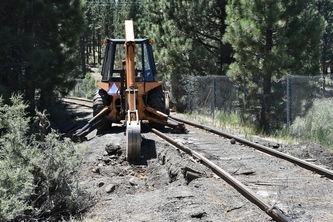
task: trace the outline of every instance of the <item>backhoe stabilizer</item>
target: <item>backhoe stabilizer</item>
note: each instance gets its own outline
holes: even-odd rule
[[[108,121],[107,116],[110,111],[108,107],[105,107],[95,116],[91,119],[90,119],[86,125],[79,129],[72,135],[72,139],[73,141],[77,141],[84,140],[84,137],[91,132],[97,128],[106,121]]]
[[[148,118],[149,120],[157,123],[163,125],[170,127],[173,129],[173,132],[178,133],[187,133],[188,131],[186,128],[184,123],[177,121],[171,118],[171,117],[164,113],[160,111],[154,109],[150,107],[146,107],[146,111],[147,111],[150,113],[154,114],[154,116],[158,116],[159,118],[152,117]]]
[[[167,125],[168,126],[172,128],[174,133],[188,133],[188,130],[186,128],[184,123],[182,122],[177,121],[168,116]]]

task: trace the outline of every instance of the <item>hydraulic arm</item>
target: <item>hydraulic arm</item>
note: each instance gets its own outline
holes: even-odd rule
[[[140,159],[141,147],[141,129],[138,111],[136,107],[136,100],[138,92],[135,81],[135,60],[134,62],[135,54],[135,43],[134,32],[133,21],[129,20],[125,20],[125,44],[124,46],[126,54],[126,87],[127,85],[126,92],[126,98],[128,109],[127,113],[126,134],[127,139],[126,156],[128,160],[136,159]]]

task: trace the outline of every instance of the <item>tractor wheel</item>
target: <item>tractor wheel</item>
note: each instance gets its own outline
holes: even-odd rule
[[[109,106],[111,103],[111,101],[112,97],[107,94],[107,92],[102,89],[100,89],[96,91],[93,99],[93,116],[96,116],[105,106]],[[110,121],[106,121],[100,125],[97,129],[100,131],[110,129],[112,123]]]
[[[159,111],[164,113],[168,115],[165,108],[165,98],[163,90],[160,88],[156,88],[150,91],[149,90],[147,104],[152,108]],[[152,121],[149,121],[149,125],[153,128],[155,128],[158,130],[162,130],[166,127],[162,124],[156,123]]]
[[[95,116],[106,106],[110,105],[111,101],[110,100],[110,96],[102,89],[100,89],[96,91],[93,99],[93,116]]]

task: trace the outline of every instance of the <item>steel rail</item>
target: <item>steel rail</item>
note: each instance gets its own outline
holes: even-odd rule
[[[204,130],[205,130],[224,137],[226,138],[233,139],[238,142],[245,144],[266,153],[271,155],[288,161],[298,165],[306,169],[317,173],[324,176],[329,179],[333,180],[333,171],[305,161],[301,159],[292,156],[278,151],[262,145],[252,142],[243,138],[238,137],[234,135],[214,129],[204,125],[185,120],[174,117],[171,118],[175,120]],[[92,103],[91,101],[84,99],[72,98],[68,98],[65,102],[72,103],[88,107],[92,107],[92,104],[91,106],[80,102],[73,102],[73,100],[80,101],[88,102]],[[66,98],[62,99],[65,100]],[[70,100],[72,101],[67,101]]]
[[[90,99],[78,97],[66,97],[66,99],[73,100],[82,101],[90,103],[92,103],[92,100]]]
[[[333,171],[327,169],[305,161],[301,159],[292,156],[278,151],[270,148],[250,141],[236,136],[231,134],[227,133],[208,127],[204,125],[195,123],[185,120],[174,117],[171,117],[174,119],[178,121],[184,122],[184,123],[213,133],[230,139],[234,139],[236,141],[247,145],[266,153],[279,158],[289,161],[311,171],[313,171],[330,179],[333,179]]]
[[[62,100],[63,102],[77,105],[84,106],[90,108],[94,107],[93,106],[92,101],[87,99],[79,98],[62,98]]]
[[[264,211],[271,217],[275,220],[279,222],[293,221],[285,215],[278,209],[273,206],[268,204],[266,201],[261,198],[253,191],[237,180],[228,173],[212,162],[210,161],[202,155],[181,144],[169,137],[157,130],[153,128],[152,131],[157,135],[181,150],[197,159],[204,165],[211,169],[214,173],[220,177],[232,186],[245,197],[252,202],[257,205],[260,209]]]

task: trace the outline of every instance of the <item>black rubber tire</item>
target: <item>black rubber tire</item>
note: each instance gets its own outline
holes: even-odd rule
[[[164,93],[162,89],[158,87],[148,92],[148,97],[147,102],[148,106],[149,106],[154,109],[164,113],[168,115],[168,113],[166,113],[165,106],[165,98]],[[149,121],[149,123],[150,127],[155,128],[158,130],[163,130],[165,127],[165,125],[156,123],[152,121]]]
[[[100,89],[96,91],[93,99],[93,116],[96,116],[105,106],[109,106],[111,103],[111,96],[108,95],[107,92],[102,89]]]
[[[112,97],[107,94],[107,92],[102,89],[100,89],[96,91],[93,99],[93,116],[96,116],[105,106],[109,106],[111,103]],[[99,131],[107,130],[111,128],[112,123],[110,121],[106,121],[100,125],[97,129]]]

